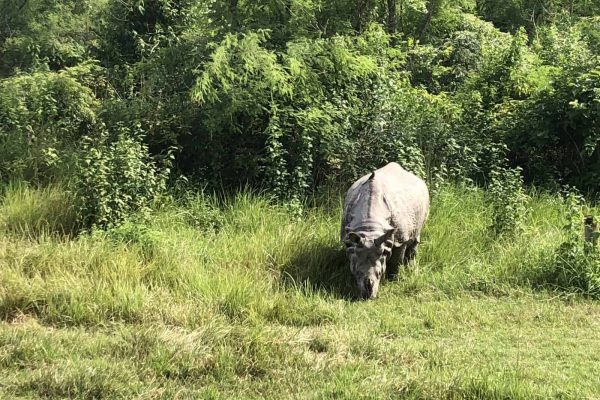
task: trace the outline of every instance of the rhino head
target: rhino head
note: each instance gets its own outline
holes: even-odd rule
[[[357,286],[363,299],[373,299],[377,297],[381,278],[385,272],[386,268],[386,262],[392,251],[394,240],[395,229],[389,229],[381,235],[377,236],[373,239],[368,239],[366,235],[355,232],[348,232],[345,237],[346,253],[350,263],[351,271],[356,280]]]

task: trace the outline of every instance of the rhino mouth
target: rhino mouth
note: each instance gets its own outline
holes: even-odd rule
[[[363,300],[375,299],[377,296],[378,282],[375,281],[371,278],[364,278],[364,279],[360,288],[361,296]]]

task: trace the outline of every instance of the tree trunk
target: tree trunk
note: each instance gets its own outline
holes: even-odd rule
[[[393,35],[397,33],[397,23],[396,4],[396,0],[387,0],[387,8],[388,12],[387,19],[387,29],[388,33]]]
[[[230,22],[232,31],[237,31],[238,29],[238,0],[230,0],[229,2],[229,6]]]
[[[437,11],[437,9],[441,0],[429,0],[427,3],[427,13],[421,29],[420,35],[419,37],[421,42],[423,42],[425,35],[434,16]]]
[[[406,34],[404,24],[404,0],[401,0],[400,3],[400,32],[405,35]]]
[[[368,0],[358,0],[358,4],[357,6],[354,24],[354,28],[358,33],[362,32],[363,26],[363,21],[365,8],[366,8]]]

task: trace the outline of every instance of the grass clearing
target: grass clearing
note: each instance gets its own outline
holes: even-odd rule
[[[592,350],[600,346],[600,303],[554,287],[550,277],[553,257],[561,241],[564,212],[558,199],[544,194],[533,195],[525,231],[517,237],[495,239],[489,231],[488,208],[480,191],[466,188],[448,188],[433,199],[433,208],[417,263],[403,270],[396,281],[384,283],[377,301],[354,301],[352,284],[339,243],[339,199],[326,198],[327,207],[312,207],[300,219],[256,196],[241,194],[218,207],[204,196],[192,196],[183,203],[165,205],[146,222],[131,222],[119,228],[76,238],[58,235],[20,235],[4,227],[0,240],[0,398],[294,398],[522,399],[541,398],[597,398],[599,391],[600,357]],[[0,220],[13,213],[3,205]],[[15,189],[5,190],[4,205]]]

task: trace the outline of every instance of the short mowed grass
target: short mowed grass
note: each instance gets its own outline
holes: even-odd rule
[[[376,301],[355,301],[351,278],[339,243],[340,195],[312,201],[303,215],[268,201],[264,196],[242,193],[225,201],[200,194],[163,202],[149,218],[111,229],[75,236],[69,196],[60,186],[39,189],[13,184],[3,190],[0,214],[0,399],[53,398],[228,399],[232,398],[371,399],[493,399],[600,398],[600,305],[597,301],[554,284],[554,256],[563,239],[564,208],[556,197],[533,193],[524,233],[496,239],[490,229],[490,209],[481,190],[457,187],[444,189],[432,199],[432,212],[425,230],[417,262],[403,269],[396,280],[384,284]]]

